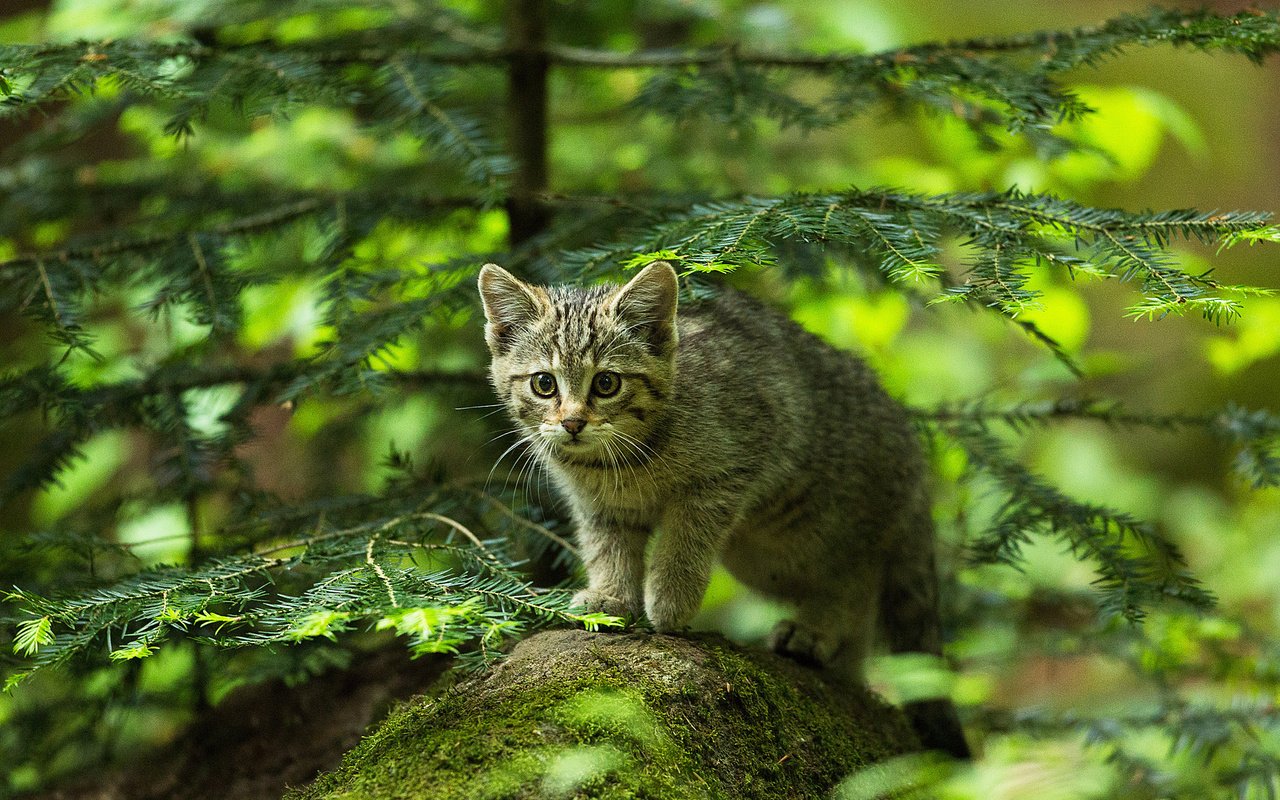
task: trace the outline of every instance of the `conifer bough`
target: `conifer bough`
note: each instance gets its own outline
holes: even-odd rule
[[[235,299],[256,277],[231,275],[222,255],[236,240],[277,230],[312,216],[336,234],[310,268],[336,277],[355,243],[388,214],[411,216],[429,208],[483,207],[500,199],[510,166],[476,119],[450,94],[460,65],[505,63],[510,54],[500,46],[458,45],[433,30],[400,37],[401,46],[348,49],[331,40],[227,46],[136,41],[0,46],[0,74],[9,114],[114,82],[122,93],[113,104],[156,102],[174,112],[165,130],[185,136],[214,103],[228,103],[250,114],[283,114],[303,103],[372,106],[372,127],[410,127],[477,191],[473,198],[341,195],[305,196],[231,220],[170,226],[162,215],[106,237],[75,237],[62,249],[21,255],[0,263],[7,303],[50,328],[54,340],[70,349],[92,350],[92,338],[78,324],[86,297],[148,278],[168,284],[153,305],[191,304],[199,321],[229,330],[236,325]],[[1239,313],[1238,296],[1267,290],[1229,285],[1179,269],[1167,251],[1173,236],[1222,244],[1276,238],[1268,215],[1255,212],[1132,212],[1092,208],[1053,196],[1006,192],[926,196],[891,190],[848,190],[844,192],[722,199],[626,198],[624,215],[613,197],[592,227],[613,237],[548,257],[546,243],[505,254],[513,266],[583,277],[614,270],[619,263],[662,256],[694,272],[773,264],[783,240],[843,246],[873,255],[884,277],[901,284],[940,283],[936,299],[972,301],[1014,319],[1038,300],[1026,283],[1031,268],[1059,267],[1073,274],[1139,279],[1144,297],[1130,311],[1147,317],[1194,309],[1217,321]],[[643,68],[654,71],[634,105],[679,114],[701,107],[708,91],[734,100],[736,114],[770,113],[805,125],[828,124],[866,109],[867,90],[905,106],[946,109],[981,125],[998,122],[1020,133],[1089,111],[1053,82],[1057,72],[1112,56],[1128,46],[1165,42],[1262,58],[1280,45],[1276,14],[1155,11],[1073,31],[915,47],[874,55],[801,56],[742,52],[614,54],[548,46],[549,63],[566,67]],[[34,461],[8,479],[6,495],[49,483],[73,461],[86,435],[116,426],[140,426],[161,433],[183,428],[181,393],[205,385],[241,385],[240,414],[263,402],[287,400],[328,386],[341,392],[382,377],[369,361],[435,309],[450,313],[462,300],[442,286],[431,297],[389,309],[335,301],[328,320],[339,331],[364,334],[335,340],[326,357],[276,367],[255,377],[238,368],[191,373],[175,385],[157,375],[128,385],[73,389],[55,364],[8,376],[0,386],[0,402],[12,413],[36,403],[80,434],[52,433]],[[770,81],[741,80],[748,70],[765,72],[819,69],[835,78],[836,93],[819,104],[825,116],[812,116]],[[1230,412],[1259,484],[1275,482],[1274,425],[1265,415]],[[0,234],[39,211],[41,186],[24,186],[7,201]],[[946,236],[961,236],[973,255],[962,282],[948,275],[939,255]],[[1141,585],[1108,545],[1084,549],[1102,562],[1103,580],[1115,586]],[[1094,515],[1044,495],[1085,532],[1108,536],[1118,517]],[[411,270],[375,278],[346,275],[362,295],[429,278]],[[1023,531],[1039,524],[1020,518],[1002,528],[990,552],[1011,556]],[[983,444],[970,456],[1013,475],[992,444],[967,428],[961,439]],[[24,629],[23,652],[39,651],[54,613],[43,613]],[[137,188],[136,201],[165,196],[166,181],[149,178]],[[223,196],[202,191],[195,208],[216,209]],[[202,443],[223,456],[238,439]],[[571,196],[542,197],[553,205],[595,201]],[[1126,616],[1138,615],[1137,599],[1118,601]],[[1208,597],[1188,586],[1182,594],[1200,604]],[[170,398],[168,410],[158,410],[150,395]],[[1143,529],[1121,519],[1119,529],[1138,535]],[[716,84],[734,74],[732,92]],[[110,188],[127,191],[133,181],[124,179]],[[1164,549],[1166,559],[1178,562],[1177,549]]]
[[[110,41],[0,46],[0,118],[56,109],[33,134],[2,146],[0,238],[19,240],[40,223],[65,223],[75,233],[0,260],[0,311],[20,313],[53,341],[43,361],[0,377],[0,419],[43,420],[35,445],[0,487],[0,504],[59,482],[97,433],[137,431],[155,452],[149,481],[31,534],[15,549],[65,570],[63,551],[77,554],[79,588],[60,590],[56,582],[12,589],[5,629],[18,660],[6,667],[8,687],[39,669],[73,661],[136,661],[179,639],[224,649],[316,642],[367,629],[396,631],[418,652],[490,651],[500,640],[545,621],[604,626],[617,621],[571,610],[566,591],[533,588],[519,568],[525,558],[572,550],[553,511],[480,481],[419,471],[394,449],[387,461],[392,477],[381,491],[282,502],[258,489],[239,449],[254,438],[253,411],[280,403],[349,402],[368,410],[402,388],[484,389],[476,373],[387,368],[396,343],[474,309],[470,277],[488,259],[547,282],[593,279],[660,258],[679,263],[695,292],[704,273],[758,266],[800,275],[818,251],[938,302],[968,302],[1008,318],[1067,362],[1063,348],[1021,316],[1041,300],[1027,280],[1035,269],[1133,281],[1140,293],[1129,313],[1143,318],[1194,311],[1221,323],[1241,313],[1240,297],[1268,292],[1184,270],[1170,248],[1176,239],[1223,246],[1280,240],[1268,214],[1256,212],[1122,211],[1016,190],[928,195],[887,188],[843,187],[773,196],[643,195],[601,197],[520,184],[522,164],[499,134],[494,104],[476,100],[496,70],[517,70],[535,54],[552,70],[637,70],[643,79],[629,105],[639,112],[749,126],[762,117],[812,129],[876,110],[956,117],[992,147],[1011,133],[1047,157],[1080,148],[1057,124],[1092,112],[1063,82],[1066,70],[1099,64],[1129,48],[1165,44],[1263,59],[1280,48],[1277,13],[1153,11],[1077,30],[914,46],[877,54],[762,53],[737,47],[621,53],[534,42],[515,48],[437,10],[324,38],[245,41],[202,33],[198,41]],[[1096,567],[1102,608],[1134,621],[1169,599],[1204,610],[1214,599],[1187,571],[1176,544],[1161,531],[1124,513],[1071,498],[1017,462],[992,427],[1020,430],[1065,419],[1209,431],[1237,445],[1241,470],[1258,486],[1280,484],[1280,421],[1265,412],[1229,407],[1219,414],[1136,414],[1106,403],[1066,400],[1005,408],[970,402],[916,412],[998,487],[1006,502],[970,550],[979,559],[1017,564],[1030,535],[1052,536]],[[413,135],[429,159],[431,192],[423,192],[423,164],[368,168],[357,189],[223,183],[180,159],[114,169],[49,156],[138,105],[163,115],[157,126],[181,139],[228,115],[281,118],[311,104],[349,110],[366,132]],[[549,226],[500,252],[451,257],[430,265],[361,262],[360,247],[387,221],[433,224],[454,214],[478,218],[521,194],[549,215]],[[119,378],[83,383],[66,362],[96,352],[89,315],[98,299],[127,293],[155,317],[177,312],[209,331],[210,347],[191,346]],[[243,293],[295,274],[318,282],[327,337],[310,356],[251,364],[213,356],[244,324]],[[193,563],[139,569],[108,537],[127,507],[184,507]],[[234,257],[239,250],[294,235],[317,243],[299,264],[246,270]],[[194,401],[213,388],[235,396],[214,432],[192,425]],[[202,502],[215,497],[228,509],[215,531],[201,530]],[[1251,761],[1233,787],[1275,773]],[[824,86],[820,99],[795,89],[796,77]],[[1212,712],[1196,712],[1198,731],[1212,725]]]

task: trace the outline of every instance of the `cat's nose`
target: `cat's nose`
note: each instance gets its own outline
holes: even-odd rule
[[[561,421],[562,427],[571,434],[575,436],[579,434],[585,427],[587,423],[586,419],[578,418],[568,418]]]

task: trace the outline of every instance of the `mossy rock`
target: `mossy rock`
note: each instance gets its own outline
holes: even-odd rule
[[[354,749],[337,769],[290,796],[291,800],[377,799],[492,800],[504,798],[823,798],[842,777],[872,762],[920,748],[903,714],[865,689],[828,681],[822,674],[768,653],[746,651],[717,636],[682,637],[639,633],[599,633],[559,629],[529,637],[492,672],[464,680],[434,696],[421,696],[398,708]]]

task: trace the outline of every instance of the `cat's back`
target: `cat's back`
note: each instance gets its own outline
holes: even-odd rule
[[[880,405],[883,393],[873,372],[854,354],[837,349],[799,325],[786,314],[741,291],[726,287],[709,298],[682,303],[678,316],[678,369],[701,375],[722,377],[741,386],[743,396],[802,391],[802,399],[809,404],[823,401],[853,408],[865,399]]]
[[[708,299],[682,303],[677,317],[679,334],[676,376],[676,405],[681,408],[686,435],[696,446],[742,463],[759,465],[760,475],[771,474],[774,482],[805,479],[865,492],[869,487],[908,482],[920,469],[918,445],[903,407],[885,392],[873,371],[857,356],[838,349],[808,331],[784,313],[740,291],[727,289]]]

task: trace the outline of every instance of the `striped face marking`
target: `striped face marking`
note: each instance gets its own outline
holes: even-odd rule
[[[510,413],[545,456],[568,463],[622,465],[646,461],[656,420],[660,419],[674,378],[674,272],[648,269],[626,286],[562,287],[543,288],[524,284],[497,268],[487,267],[481,276],[481,294],[485,302],[488,340],[493,357],[492,371]]]

